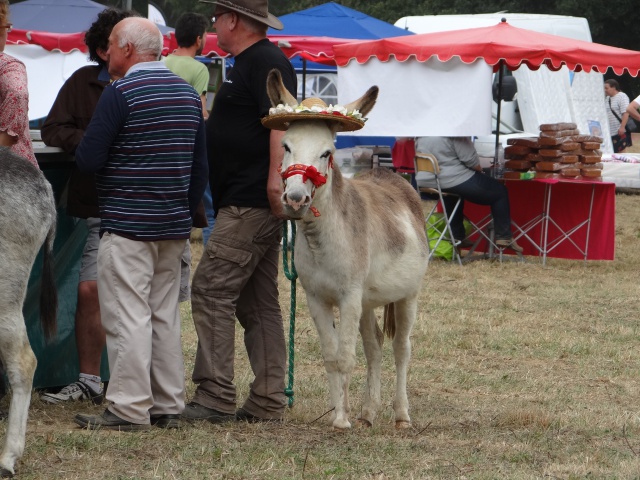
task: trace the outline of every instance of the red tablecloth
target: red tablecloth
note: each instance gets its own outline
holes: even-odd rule
[[[584,259],[584,255],[580,250],[587,251],[587,260],[613,260],[615,251],[615,184],[606,182],[597,181],[539,180],[510,180],[505,182],[509,192],[512,221],[521,226],[545,213],[545,190],[550,188],[549,218],[553,221],[548,221],[547,256],[556,258],[577,259]],[[489,207],[465,202],[464,214],[475,223],[490,213]],[[544,222],[539,222],[526,234],[541,248],[544,243],[543,228]],[[558,243],[558,239],[562,237],[562,231],[567,232],[589,218],[592,191],[594,195],[590,222],[574,231],[570,237],[575,244],[566,239]],[[524,255],[541,255],[540,251],[527,238],[521,238],[517,241],[524,249]],[[513,229],[515,237],[519,233]]]

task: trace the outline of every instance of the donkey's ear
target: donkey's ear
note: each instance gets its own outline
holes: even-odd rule
[[[296,98],[293,97],[285,87],[282,81],[282,77],[280,71],[276,69],[272,69],[269,73],[267,79],[267,92],[273,107],[274,107],[280,104],[287,105],[293,107],[298,104]]]
[[[368,114],[373,108],[376,102],[378,95],[380,89],[376,86],[371,86],[368,90],[362,97],[355,101],[344,106],[348,111],[352,111],[357,109],[363,116],[367,116]]]

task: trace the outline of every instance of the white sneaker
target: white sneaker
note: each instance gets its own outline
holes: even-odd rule
[[[76,381],[63,388],[57,393],[50,393],[48,392],[41,395],[41,400],[47,403],[53,404],[57,404],[70,401],[85,400],[89,400],[97,405],[102,404],[104,397],[104,391],[95,392],[86,384],[80,381]]]

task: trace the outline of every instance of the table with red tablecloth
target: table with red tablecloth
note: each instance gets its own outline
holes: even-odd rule
[[[545,262],[546,257],[589,260],[613,260],[615,251],[615,184],[600,181],[553,179],[536,179],[532,180],[505,180],[509,194],[513,234],[524,250],[523,255],[540,255]],[[489,207],[465,202],[464,214],[474,223],[479,223],[491,213]]]

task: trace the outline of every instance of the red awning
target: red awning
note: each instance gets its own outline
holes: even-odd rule
[[[500,65],[505,65],[512,71],[524,64],[532,70],[536,70],[543,64],[555,72],[565,65],[571,70],[589,72],[594,70],[604,74],[610,67],[618,76],[626,72],[636,77],[640,70],[640,52],[538,32],[512,26],[504,21],[494,26],[439,32],[352,43],[333,46],[337,66],[346,66],[352,59],[362,64],[374,57],[386,63],[392,56],[397,60],[402,62],[412,58],[422,63],[434,57],[443,62],[457,56],[465,63],[471,63],[482,58],[497,71]]]
[[[333,58],[333,45],[351,42],[354,40],[329,37],[312,37],[281,35],[273,35],[268,37],[270,41],[279,46],[288,57],[300,56],[311,61],[331,65],[335,65]],[[84,42],[84,32],[65,34],[14,29],[8,35],[7,43],[12,45],[27,44],[33,44],[38,45],[49,51],[59,51],[63,53],[69,53],[75,49],[87,53],[87,48]],[[203,55],[210,56],[226,57],[230,55],[218,47],[216,33],[207,33],[207,40]],[[166,55],[174,51],[178,46],[172,31],[164,36],[164,45],[163,54]]]

